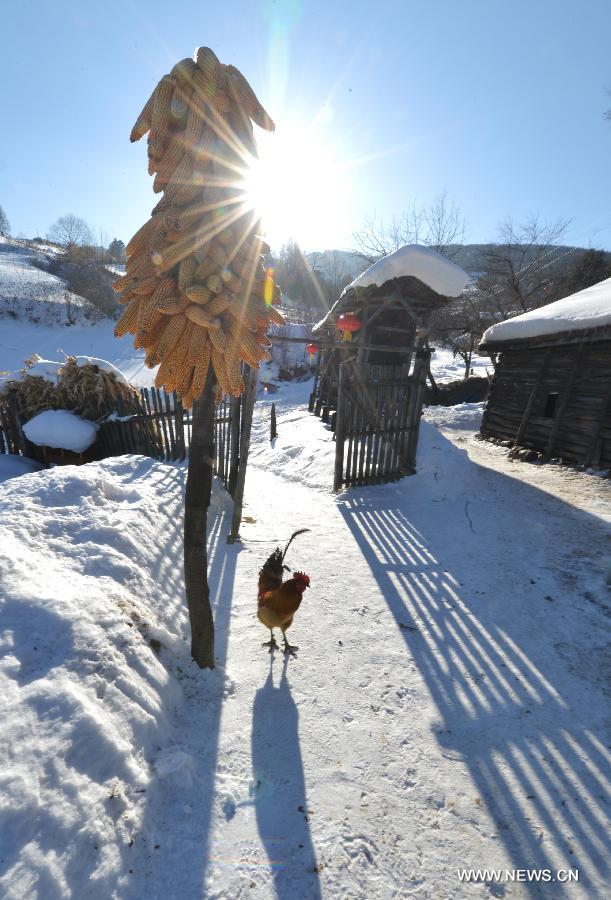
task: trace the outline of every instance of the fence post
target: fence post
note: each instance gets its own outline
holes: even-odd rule
[[[406,456],[406,468],[411,469],[414,473],[416,469],[416,459],[423,400],[424,389],[430,358],[430,350],[426,349],[421,339],[417,350],[412,378],[412,392],[408,422],[409,433]]]
[[[243,409],[242,430],[240,442],[239,465],[234,496],[234,507],[230,534],[228,538],[229,544],[239,539],[239,531],[242,515],[244,489],[251,434],[253,412],[256,395],[258,370],[250,366],[243,398]]]
[[[340,490],[342,485],[343,477],[344,451],[346,412],[344,408],[346,399],[344,367],[349,360],[346,360],[339,364],[338,390],[337,403],[335,435],[336,446],[335,450],[334,491]]]
[[[271,411],[270,424],[270,441],[277,437],[277,425],[276,418],[275,403],[272,403]]]

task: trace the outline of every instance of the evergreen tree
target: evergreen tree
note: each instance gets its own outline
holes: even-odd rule
[[[108,247],[108,254],[112,262],[124,262],[126,257],[125,249],[125,245],[123,241],[116,238],[114,238],[110,243]]]

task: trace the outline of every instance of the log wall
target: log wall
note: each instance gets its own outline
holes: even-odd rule
[[[484,412],[481,428],[482,435],[506,440],[542,452],[545,458],[555,457],[578,464],[611,467],[611,338],[567,343],[550,343],[536,347],[506,345],[500,354]],[[556,401],[549,397],[556,394]]]

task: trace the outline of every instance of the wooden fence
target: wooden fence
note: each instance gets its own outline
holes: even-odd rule
[[[185,410],[179,397],[154,388],[143,388],[130,402],[120,398],[112,402],[113,408],[109,418],[101,423],[91,459],[127,454],[141,454],[162,461],[179,461],[185,459],[190,442],[192,415],[190,410]],[[243,410],[242,398],[223,397],[216,409],[214,443],[215,449],[214,470],[232,497],[237,483],[240,462],[240,444],[242,440]],[[0,453],[21,454],[42,460],[42,452],[28,441],[22,430],[24,416],[13,406],[5,402],[0,404]]]

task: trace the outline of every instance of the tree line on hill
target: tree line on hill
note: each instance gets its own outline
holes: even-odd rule
[[[403,245],[416,243],[430,247],[472,273],[472,283],[462,296],[432,316],[430,340],[450,349],[464,361],[466,378],[469,374],[472,358],[482,335],[491,324],[566,297],[611,276],[611,254],[601,250],[562,246],[569,220],[547,223],[534,216],[521,225],[508,218],[500,222],[498,242],[482,245],[464,245],[466,222],[456,204],[443,192],[426,207],[411,206],[404,214],[387,222],[369,216],[353,237],[353,250],[305,253],[295,241],[288,241],[276,254],[268,254],[267,262],[283,292],[283,302],[301,312],[304,320],[315,321],[322,317],[360,270]],[[113,316],[119,307],[111,284],[116,277],[108,265],[125,263],[125,245],[121,239],[96,236],[86,221],[71,213],[58,218],[48,230],[47,238],[62,250],[43,267],[66,280],[68,289],[90,301],[101,315]],[[10,234],[8,218],[0,205],[0,235]]]

